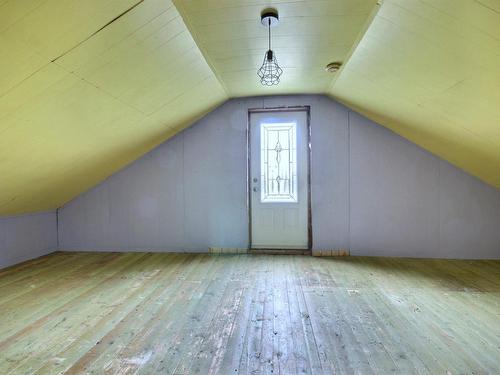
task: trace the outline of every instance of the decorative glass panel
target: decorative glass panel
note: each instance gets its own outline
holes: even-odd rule
[[[297,202],[297,172],[296,123],[261,123],[261,202]]]

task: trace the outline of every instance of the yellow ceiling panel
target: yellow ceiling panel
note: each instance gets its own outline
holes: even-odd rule
[[[8,115],[40,95],[49,87],[67,76],[68,73],[65,70],[54,64],[47,64],[40,69],[27,80],[17,84],[15,88],[11,89],[8,94],[0,96],[0,133],[1,135],[1,130],[5,124],[2,122],[2,118]]]
[[[22,1],[16,0],[10,0],[0,9],[7,20],[16,20],[12,22],[7,22],[8,26],[2,30],[1,34],[20,41],[32,47],[34,51],[52,60],[73,48],[79,43],[89,37],[121,13],[126,11],[133,6],[141,2],[140,0],[88,0],[84,1],[74,0],[49,0],[45,1],[29,0]],[[27,6],[23,3],[31,3]]]
[[[376,3],[376,0],[326,0],[270,1],[225,0],[219,1],[193,0],[173,0],[205,57],[230,96],[263,95],[291,93],[324,93],[331,84],[332,75],[324,71],[324,67],[331,62],[345,59],[366,23]],[[260,11],[269,6],[277,7],[280,17],[280,23],[272,31],[272,47],[276,54],[278,61],[284,70],[280,85],[276,87],[265,87],[260,84],[257,75],[257,70],[262,63],[268,40],[267,29],[260,24]]]
[[[161,0],[152,0],[134,9],[105,31],[85,42],[81,46],[60,59],[58,63],[106,92],[147,115],[151,114],[180,95],[194,88],[200,82],[214,75],[193,40],[184,23],[172,3]]]
[[[27,45],[20,41],[12,38],[8,38],[1,34],[0,35],[0,70],[3,74],[0,74],[0,98],[22,81],[30,76],[35,72],[48,64],[47,59],[39,55],[35,52]]]
[[[500,188],[500,90],[500,14],[494,10],[495,2],[488,5],[484,2],[435,0],[385,0],[383,4],[346,64],[333,84],[330,93],[335,98],[411,140],[495,186]]]
[[[112,20],[119,14],[140,1],[136,0],[93,0],[89,1],[67,0],[63,1],[57,0],[7,0],[0,4],[0,68],[2,73],[0,77],[0,98],[22,81],[31,77],[34,73],[76,46]]]
[[[6,89],[0,100],[0,216],[56,208],[105,178],[226,100],[226,94],[198,48],[172,3],[166,0],[77,2],[48,0],[29,9],[20,5],[19,14],[15,14],[12,2],[0,3],[0,9],[7,5],[17,21],[0,32],[0,37],[12,45],[19,45],[13,59],[0,67],[13,78],[0,82],[0,89]],[[7,54],[13,54],[8,47],[0,52]],[[41,56],[40,60],[32,59],[30,54]],[[85,22],[80,17],[91,18]],[[19,62],[26,62],[26,68]]]
[[[0,33],[7,29],[27,15],[35,10],[43,4],[47,0],[33,0],[29,1],[7,0],[2,0],[0,3]]]
[[[325,92],[324,85],[325,85],[324,70],[300,68],[290,68],[287,68],[287,79],[283,79],[278,86],[274,86],[266,87],[265,94],[268,95],[293,94],[303,92],[307,93],[320,94]],[[256,75],[256,70],[239,71],[229,72],[224,75],[226,86],[231,93],[231,97],[238,97],[262,95],[262,86]],[[300,82],[303,77],[308,77],[307,80]]]
[[[178,14],[170,1],[147,0],[131,10],[109,25],[101,32],[97,33],[57,61],[72,70],[89,72],[112,62],[114,57],[119,54],[130,53],[128,57],[136,55],[136,59],[140,57],[140,52],[144,52],[144,48],[148,46],[154,50],[170,38],[176,35],[171,29],[166,31],[166,35],[162,36],[158,32],[172,21],[178,18]],[[130,47],[137,42],[142,51],[137,51]],[[180,32],[184,28],[180,27],[176,32]]]
[[[338,0],[336,1],[328,0],[222,0],[174,0],[176,6],[183,8],[186,12],[204,14],[204,17],[200,17],[196,22],[198,24],[205,24],[226,22],[229,20],[237,21],[248,20],[255,20],[255,14],[259,15],[263,8],[272,6],[278,8],[281,18],[293,16],[299,13],[305,16],[325,16],[342,15],[358,13],[363,14],[370,10],[372,2],[364,0]]]

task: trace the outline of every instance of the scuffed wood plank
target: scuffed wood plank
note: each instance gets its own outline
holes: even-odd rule
[[[105,374],[147,374],[156,373],[179,374],[286,374],[403,373],[414,374],[496,373],[500,366],[498,351],[500,344],[500,261],[454,261],[378,258],[319,258],[303,256],[113,253],[58,253],[44,259],[33,261],[0,275],[2,309],[5,318],[0,321],[0,373],[67,374],[94,373]],[[38,285],[33,291],[25,290],[35,279]]]

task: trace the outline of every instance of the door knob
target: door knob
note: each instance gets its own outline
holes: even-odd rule
[[[253,182],[255,183],[259,181],[258,180],[257,178],[253,178]]]
[[[253,189],[254,192],[257,192],[258,190],[257,186],[256,188],[255,186]]]

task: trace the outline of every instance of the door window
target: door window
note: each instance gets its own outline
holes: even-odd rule
[[[261,203],[278,202],[297,202],[297,154],[296,123],[260,123],[261,138]]]

